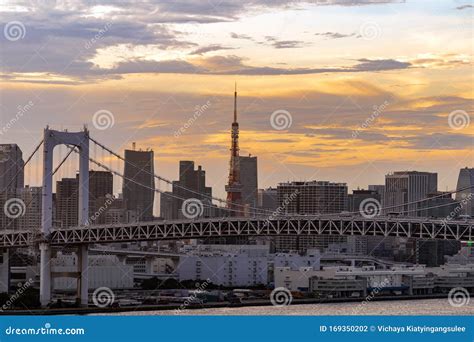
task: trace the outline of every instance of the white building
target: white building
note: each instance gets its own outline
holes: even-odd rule
[[[225,253],[221,254],[207,255],[193,255],[180,258],[180,262],[177,271],[180,281],[187,280],[203,280],[210,279],[211,283],[227,286],[251,286],[268,283],[268,257],[258,257],[250,256],[244,253],[237,254]]]
[[[335,267],[324,267],[323,269],[306,267],[302,267],[298,269],[291,269],[287,267],[279,267],[275,268],[275,287],[285,287],[293,291],[298,290],[304,291],[309,288],[310,278],[314,276],[326,279],[354,279],[358,277],[367,279],[367,288],[389,288],[393,289],[405,287],[403,280],[405,276],[422,277],[427,273],[423,266],[409,267],[393,267],[386,269],[377,269],[373,266],[356,267],[348,266],[337,266]]]
[[[122,262],[115,256],[111,255],[89,255],[88,284],[89,288],[94,289],[100,287],[107,287],[112,289],[117,288],[133,288],[133,267]],[[77,272],[77,258],[76,254],[66,255],[58,253],[57,257],[53,259],[51,263],[52,267],[52,272]],[[54,289],[59,290],[75,290],[78,282],[73,278],[59,277],[54,279]]]
[[[307,255],[291,254],[280,253],[276,254],[270,254],[267,246],[205,245],[207,246],[198,246],[193,250],[188,249],[187,256],[181,257],[177,271],[180,281],[185,280],[199,280],[210,279],[212,283],[227,286],[245,286],[266,285],[274,282],[273,270],[278,267],[285,267],[293,270],[297,270],[303,267],[319,269],[320,265],[320,256],[319,251],[315,250],[308,251]]]

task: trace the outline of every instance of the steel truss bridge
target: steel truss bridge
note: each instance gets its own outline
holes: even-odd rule
[[[80,226],[76,227],[56,229],[52,229],[49,236],[43,236],[39,233],[24,231],[6,231],[0,232],[0,247],[7,248],[33,246],[37,244],[46,242],[52,246],[81,245],[122,242],[191,239],[200,239],[220,237],[254,236],[299,236],[340,235],[396,237],[471,241],[474,234],[474,221],[452,221],[417,218],[398,218],[376,217],[372,218],[356,217],[340,217],[332,216],[279,218],[270,220],[247,218],[204,219],[190,220],[141,222],[125,224]]]

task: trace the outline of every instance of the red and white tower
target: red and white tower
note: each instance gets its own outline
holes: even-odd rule
[[[231,154],[229,174],[228,185],[226,185],[225,189],[227,193],[227,208],[232,209],[231,214],[233,216],[243,216],[242,195],[242,186],[240,182],[239,150],[238,140],[239,134],[239,125],[237,121],[237,94],[236,85],[235,83],[234,102],[234,118],[231,131]]]

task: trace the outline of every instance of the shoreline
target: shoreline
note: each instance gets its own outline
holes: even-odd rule
[[[228,302],[213,302],[196,305],[196,304],[186,306],[182,310],[183,304],[144,305],[137,306],[117,307],[116,308],[110,307],[101,308],[97,307],[71,308],[46,309],[18,310],[4,311],[0,312],[0,316],[21,315],[27,316],[30,315],[43,315],[47,316],[54,315],[84,315],[110,313],[121,313],[137,311],[143,312],[150,311],[170,311],[170,315],[176,315],[173,311],[178,310],[184,311],[187,310],[194,310],[220,308],[238,308],[243,307],[272,306],[270,300],[252,300],[237,304],[232,304]],[[303,299],[293,299],[290,305],[319,304],[350,303],[361,303],[368,300],[364,297],[360,298],[342,298],[320,299],[313,298]],[[432,294],[430,295],[410,295],[374,297],[369,301],[402,301],[415,300],[438,299],[448,298],[448,294]]]

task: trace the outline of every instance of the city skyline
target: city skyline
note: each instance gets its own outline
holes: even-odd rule
[[[449,126],[450,114],[469,121],[472,116],[472,94],[470,8],[460,1],[426,5],[421,2],[366,1],[361,5],[339,1],[307,3],[284,2],[269,6],[256,1],[245,5],[226,2],[198,4],[190,1],[188,6],[170,3],[156,5],[140,4],[125,13],[121,5],[87,6],[75,1],[68,10],[58,1],[56,7],[22,2],[2,6],[1,15],[5,22],[19,21],[24,27],[24,37],[9,39],[2,35],[2,64],[2,131],[0,143],[18,143],[26,156],[41,137],[38,129],[50,125],[76,130],[86,122],[93,135],[115,150],[122,151],[136,142],[138,146],[155,150],[155,170],[169,179],[177,179],[178,160],[193,160],[205,169],[216,196],[224,198],[228,172],[229,125],[232,118],[232,93],[235,80],[239,85],[239,111],[241,156],[251,154],[259,158],[259,188],[266,188],[283,181],[312,179],[347,183],[349,189],[366,188],[370,184],[382,184],[386,173],[398,170],[411,170],[439,172],[439,190],[454,189],[460,168],[473,166],[473,125]],[[94,125],[94,113],[108,111],[113,123],[99,129]],[[275,113],[289,115],[288,127],[272,127],[271,116]],[[397,20],[409,16],[409,23]]]

